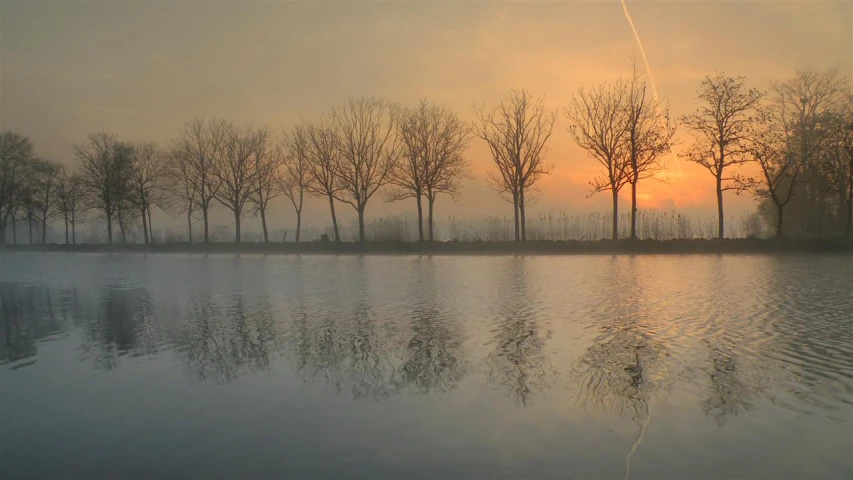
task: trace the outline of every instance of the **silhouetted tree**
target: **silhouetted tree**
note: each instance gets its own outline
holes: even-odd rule
[[[426,197],[428,204],[429,241],[434,241],[434,225],[433,214],[435,197],[441,193],[448,193],[454,198],[459,194],[459,182],[462,177],[467,176],[468,160],[463,156],[469,139],[469,130],[456,113],[438,105],[422,100],[417,107],[401,109],[398,125],[398,133],[401,149],[401,159],[389,173],[389,182],[396,187],[389,192],[389,200],[393,201],[415,197],[417,205],[419,242],[424,240],[422,197]]]
[[[784,208],[790,201],[794,191],[794,187],[800,174],[803,164],[802,160],[792,148],[792,140],[787,134],[787,130],[776,113],[768,109],[762,109],[758,115],[758,119],[750,134],[750,143],[747,149],[750,155],[750,161],[756,164],[760,170],[760,176],[742,179],[744,188],[752,192],[757,196],[769,198],[776,208],[776,236],[780,238],[783,234]]]
[[[297,125],[291,133],[285,135],[279,155],[282,160],[281,170],[278,177],[279,189],[290,201],[294,208],[297,218],[295,242],[299,243],[301,235],[302,214],[305,192],[310,192],[315,186],[316,178],[311,173],[311,143],[308,130],[305,125]]]
[[[133,145],[131,167],[131,177],[132,202],[139,211],[142,220],[144,239],[146,244],[154,242],[153,235],[153,227],[151,223],[151,210],[153,206],[165,207],[167,197],[166,190],[169,173],[168,158],[160,149],[155,142],[141,142]]]
[[[713,77],[707,75],[700,86],[696,100],[700,102],[700,106],[695,113],[681,117],[681,121],[693,134],[694,142],[690,149],[681,156],[687,160],[702,166],[709,170],[716,180],[716,186],[718,217],[718,238],[724,238],[723,192],[729,190],[738,190],[740,186],[736,177],[730,174],[731,167],[741,164],[749,160],[747,154],[747,142],[750,122],[754,121],[755,111],[765,94],[755,89],[746,89],[744,77],[729,77],[717,72]]]
[[[569,131],[578,145],[599,162],[605,171],[604,176],[596,177],[591,183],[593,194],[609,190],[612,195],[612,239],[618,239],[618,197],[621,190],[631,179],[631,166],[625,153],[627,130],[627,109],[623,108],[626,92],[623,81],[612,85],[604,84],[594,87],[588,92],[582,86],[573,97],[571,106],[564,111],[570,123]]]
[[[31,171],[30,182],[30,187],[32,208],[40,225],[42,234],[41,243],[46,244],[47,223],[56,213],[55,205],[56,187],[57,181],[60,170],[60,166],[52,162],[44,160],[36,160]]]
[[[245,206],[252,199],[255,173],[253,159],[259,137],[258,133],[251,127],[241,128],[228,125],[223,127],[222,147],[214,165],[214,175],[220,185],[216,192],[216,200],[233,212],[235,223],[235,243],[241,243],[241,220]]]
[[[55,200],[55,207],[58,215],[62,216],[65,226],[65,238],[66,244],[76,244],[76,225],[80,223],[84,220],[84,214],[87,210],[88,206],[85,200],[85,186],[82,177],[75,172],[71,173],[63,168],[58,176],[57,180]],[[70,238],[69,235],[69,226],[70,228]]]
[[[256,132],[256,137],[253,146],[252,159],[254,172],[252,176],[253,185],[250,200],[253,212],[260,215],[265,244],[269,241],[266,213],[270,201],[278,196],[280,191],[278,181],[282,160],[281,151],[272,144],[272,136],[269,130],[265,128],[259,128]]]
[[[639,180],[653,177],[664,168],[661,158],[670,151],[675,129],[669,119],[669,107],[658,99],[648,97],[647,92],[647,84],[634,64],[631,80],[626,86],[627,90],[625,106],[627,110],[626,120],[625,155],[627,155],[629,183],[631,187],[631,215],[630,238],[637,239],[637,188]]]
[[[385,100],[373,97],[352,97],[342,106],[332,110],[332,117],[339,140],[337,144],[340,156],[337,173],[337,181],[340,187],[336,199],[352,206],[358,214],[359,234],[359,242],[365,242],[365,230],[364,215],[367,203],[377,190],[389,182],[389,174],[399,159],[399,150],[395,130],[396,117],[393,106]]]
[[[842,206],[844,227],[844,236],[853,236],[853,184],[853,96],[852,94],[843,112],[835,118],[828,126],[831,130],[832,139],[822,153],[823,158],[821,162],[824,179],[833,191],[838,194]]]
[[[308,161],[306,165],[309,182],[306,185],[306,190],[311,194],[327,198],[329,203],[336,242],[340,242],[339,228],[336,217],[334,201],[342,187],[339,178],[341,155],[338,145],[340,138],[334,124],[329,119],[325,118],[315,123],[302,122],[304,123],[296,129],[303,129],[308,140]]]
[[[107,235],[108,243],[112,244],[113,236],[113,222],[118,216],[122,209],[123,196],[128,190],[128,183],[130,179],[130,157],[114,135],[106,133],[94,133],[89,135],[86,142],[80,145],[75,145],[74,150],[79,163],[80,172],[86,192],[86,198],[92,208],[98,210],[102,213],[107,226]]]
[[[544,96],[534,97],[527,90],[511,91],[510,97],[488,113],[479,108],[474,110],[477,117],[473,127],[473,133],[487,143],[498,172],[491,172],[489,177],[490,181],[500,194],[509,194],[514,207],[515,240],[526,240],[525,208],[529,199],[526,195],[543,175],[549,174],[554,166],[545,160],[548,141],[551,135],[556,118],[556,113],[544,108]]]
[[[33,144],[29,137],[10,131],[0,132],[0,244],[6,244],[6,229],[11,219],[13,231],[15,227],[16,213],[21,207],[24,198],[23,194],[34,158],[33,153]]]
[[[220,176],[216,174],[218,161],[223,152],[230,130],[230,125],[222,119],[207,123],[202,119],[195,119],[185,124],[172,148],[172,154],[178,166],[174,172],[184,188],[182,196],[193,203],[191,210],[198,209],[201,213],[204,225],[204,242],[209,244],[209,213],[213,200],[216,199],[221,186]],[[188,212],[188,222],[191,222],[191,213]]]

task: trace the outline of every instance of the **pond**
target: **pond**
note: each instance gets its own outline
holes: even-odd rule
[[[305,478],[482,478],[487,479],[614,478],[853,478],[853,257],[840,255],[440,256],[227,255],[0,253],[0,475],[4,478]]]

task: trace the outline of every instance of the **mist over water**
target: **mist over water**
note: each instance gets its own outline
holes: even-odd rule
[[[93,255],[46,253],[1,253],[0,258],[0,473],[3,478],[630,478],[851,478],[853,465],[853,257],[832,255],[586,256],[434,256]]]

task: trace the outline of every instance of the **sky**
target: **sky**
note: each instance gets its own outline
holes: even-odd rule
[[[562,111],[579,88],[629,75],[633,57],[642,65],[640,50],[619,0],[526,1],[217,2],[193,1],[1,2],[0,10],[0,128],[30,135],[40,156],[73,166],[73,144],[82,143],[89,132],[107,131],[127,140],[169,141],[187,119],[221,117],[240,124],[265,125],[278,132],[290,128],[300,117],[313,118],[352,95],[375,95],[408,106],[424,98],[446,105],[471,120],[474,105],[494,106],[516,88],[544,95],[546,106],[560,111],[547,154],[555,171],[541,181],[541,195],[530,211],[604,212],[609,208],[609,194],[590,195],[589,181],[600,171],[598,164],[572,142]],[[853,1],[645,1],[627,0],[626,5],[643,43],[659,95],[670,103],[673,117],[695,110],[694,96],[702,78],[717,71],[746,77],[750,87],[767,88],[770,82],[791,77],[797,69],[824,69],[837,65],[845,75],[853,72]],[[665,158],[667,181],[648,180],[640,184],[639,207],[713,213],[715,206],[714,180],[706,170],[678,159],[676,154],[692,142],[688,131],[677,130],[675,153]],[[458,203],[445,198],[437,202],[437,215],[470,218],[482,215],[512,215],[511,207],[490,189],[485,180],[491,161],[486,146],[474,139],[467,152],[475,178],[465,183]],[[414,201],[386,204],[379,196],[368,204],[368,216],[413,213]],[[318,199],[305,207],[309,223],[327,223],[326,204]],[[735,215],[755,208],[751,198],[727,195],[728,212]],[[290,221],[287,206],[281,201],[275,208],[282,221]],[[340,206],[345,220],[351,213],[348,206]]]

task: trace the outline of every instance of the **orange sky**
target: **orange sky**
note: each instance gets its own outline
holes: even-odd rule
[[[261,3],[27,2],[2,4],[2,127],[31,135],[41,156],[72,164],[72,144],[82,141],[88,131],[107,130],[129,140],[167,140],[191,116],[219,117],[285,129],[302,114],[310,117],[352,95],[377,95],[408,105],[424,97],[449,105],[470,119],[473,104],[494,105],[514,87],[545,94],[548,106],[563,109],[579,86],[613,79],[630,72],[631,57],[642,58],[619,1],[552,2],[409,2]],[[709,1],[633,2],[626,3],[644,44],[661,96],[669,100],[675,117],[693,110],[692,99],[702,77],[718,69],[732,75],[746,75],[750,85],[765,88],[770,81],[790,76],[796,68],[823,68],[838,64],[848,75],[853,69],[853,2],[735,2]],[[608,195],[587,198],[589,181],[598,171],[597,164],[573,144],[561,114],[547,155],[556,165],[553,175],[542,181],[542,196],[532,210],[606,211]],[[712,212],[714,198],[713,183],[708,172],[669,156],[668,183],[648,181],[641,185],[640,207]],[[484,182],[490,160],[484,146],[474,140],[469,151],[476,179],[466,184],[459,205],[444,199],[438,206],[441,217],[512,213]],[[413,212],[412,202],[387,205],[378,198],[368,206],[368,215]],[[732,214],[752,207],[750,198],[727,198]],[[327,214],[323,202],[313,202],[306,211],[325,223]],[[678,134],[676,152],[691,140],[682,128]],[[283,219],[290,214],[283,203],[276,208]]]

